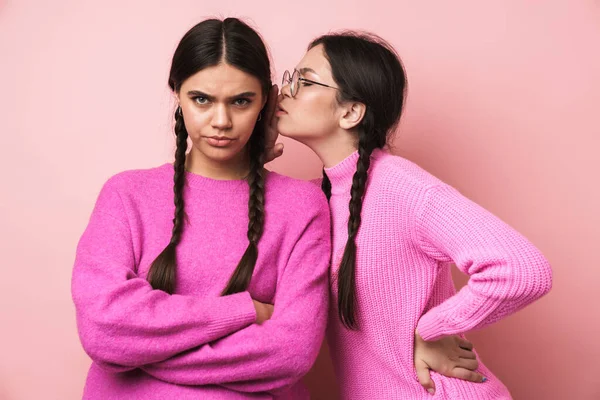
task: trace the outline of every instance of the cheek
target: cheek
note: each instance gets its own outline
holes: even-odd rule
[[[328,131],[336,124],[336,119],[330,101],[325,101],[322,99],[309,99],[307,98],[295,104],[289,115],[285,116],[279,120],[278,127],[284,134],[287,132],[300,134],[315,135]]]
[[[195,111],[187,113],[184,116],[185,126],[189,136],[192,138],[199,137],[206,128],[210,126],[210,113],[195,110]]]
[[[233,117],[233,123],[235,136],[239,138],[241,141],[246,142],[250,137],[253,131],[257,121],[258,115],[255,116],[254,113],[244,113],[244,114]]]
[[[334,120],[334,112],[329,103],[321,102],[319,103],[312,103],[308,105],[303,109],[303,113],[307,118],[308,121],[312,120],[322,123],[320,124],[330,122]]]

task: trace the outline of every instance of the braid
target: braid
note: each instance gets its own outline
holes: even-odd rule
[[[182,116],[176,114],[176,124],[175,128],[177,140],[177,145],[175,154],[174,173],[174,193],[175,215],[173,221],[172,237],[170,243],[177,245],[180,240],[183,226],[184,214],[184,204],[183,193],[185,182],[185,165],[188,134]]]
[[[330,181],[324,170],[323,171],[323,175],[321,187],[328,200],[331,198],[331,192],[332,186]]]
[[[250,283],[258,256],[258,243],[263,233],[264,225],[265,193],[265,176],[263,172],[264,160],[264,149],[265,145],[262,125],[259,121],[249,144],[250,150],[250,172],[248,177],[249,191],[249,199],[248,203],[249,213],[248,231],[247,234],[249,244],[227,286],[224,290],[222,294],[227,295],[240,292],[246,290]]]
[[[357,169],[353,177],[351,192],[351,199],[349,204],[350,216],[348,223],[348,233],[349,239],[354,239],[361,224],[361,215],[362,205],[366,183],[368,175],[367,173],[371,162],[370,157],[373,149],[367,149],[364,144],[359,142],[358,152],[359,156],[357,163]]]
[[[343,324],[350,329],[357,329],[357,323],[355,315],[356,303],[356,284],[355,280],[356,270],[356,246],[355,239],[361,223],[361,213],[371,159],[371,154],[377,145],[368,138],[373,136],[372,133],[374,129],[370,113],[367,113],[363,120],[362,129],[359,135],[357,169],[353,177],[349,207],[350,214],[348,222],[348,237],[338,273],[338,314]]]
[[[181,239],[185,217],[183,193],[185,182],[185,161],[188,136],[180,106],[175,113],[175,121],[176,145],[174,169],[174,194],[175,214],[173,220],[173,226],[171,238],[168,245],[166,247],[153,262],[148,273],[148,280],[154,289],[162,290],[170,294],[174,292],[175,283],[176,261],[176,248]]]
[[[250,172],[248,182],[250,191],[249,198],[249,214],[248,237],[250,243],[257,244],[262,235],[264,226],[264,206],[265,200],[264,196],[265,182],[265,177],[263,173],[264,155],[261,150],[259,157],[252,157],[250,163]],[[257,143],[254,147],[264,148],[263,143]],[[258,140],[255,142],[262,142],[262,140]]]

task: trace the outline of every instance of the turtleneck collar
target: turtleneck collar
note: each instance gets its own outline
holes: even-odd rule
[[[332,189],[331,191],[332,195],[339,194],[346,194],[350,195],[350,191],[352,184],[352,180],[357,168],[357,163],[359,156],[358,151],[355,151],[335,166],[329,168],[325,168],[324,170],[331,183]],[[382,156],[386,154],[386,151],[381,149],[375,149],[371,155],[371,168],[374,162]]]

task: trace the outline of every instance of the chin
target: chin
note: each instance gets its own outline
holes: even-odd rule
[[[315,137],[315,135],[309,133],[305,133],[302,131],[280,129],[278,125],[278,132],[281,136],[289,138],[298,142],[306,144],[305,142],[309,141]]]
[[[226,162],[234,159],[239,156],[243,149],[236,148],[238,146],[232,147],[218,148],[210,146],[203,146],[199,149],[204,156],[214,161],[221,162]]]
[[[290,128],[289,124],[287,124],[280,119],[278,122],[277,126],[277,130],[280,135],[286,137],[293,139],[295,139],[300,136],[296,130]]]

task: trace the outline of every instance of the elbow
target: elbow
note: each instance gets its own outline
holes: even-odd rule
[[[288,353],[285,358],[285,360],[279,372],[280,377],[283,387],[289,387],[300,380],[309,372],[312,367],[314,360],[301,352],[294,351]]]
[[[287,363],[288,367],[287,372],[290,382],[296,382],[303,378],[312,368],[318,356],[322,340],[315,336],[308,341],[293,341],[288,348],[288,361]]]
[[[294,369],[291,373],[291,377],[290,378],[294,381],[298,381],[304,377],[311,369],[316,361],[316,357],[310,357],[306,355],[302,355],[298,354]]]
[[[549,262],[543,257],[543,260],[537,264],[535,269],[536,273],[535,277],[538,283],[539,288],[538,292],[539,298],[549,293],[552,288],[553,284],[553,274],[551,266]]]
[[[81,340],[82,346],[87,355],[101,368],[110,372],[119,373],[129,371],[140,367],[133,362],[132,359],[126,351],[120,351],[106,342],[89,337],[85,338],[81,335]]]
[[[80,341],[85,352],[95,363],[104,368],[104,366],[120,365],[122,360],[119,360],[115,352],[111,350],[111,347],[107,340],[102,339],[103,335],[92,328],[88,326],[84,327],[80,327],[79,331]]]
[[[553,282],[553,273],[549,262],[541,253],[535,252],[533,256],[525,260],[519,269],[522,273],[518,274],[519,282],[515,285],[518,289],[516,295],[520,298],[526,299],[530,302],[534,301],[549,293],[552,288]]]
[[[100,335],[92,330],[88,327],[82,328],[80,326],[79,333],[80,341],[84,351],[93,361],[101,366],[116,364],[114,358],[110,356],[107,346],[98,339]]]
[[[92,321],[83,321],[78,317],[78,328],[80,341],[85,352],[97,365],[104,369],[115,372],[122,372],[136,367],[132,361],[132,354],[124,344],[108,332],[101,328],[100,324],[97,324]]]

